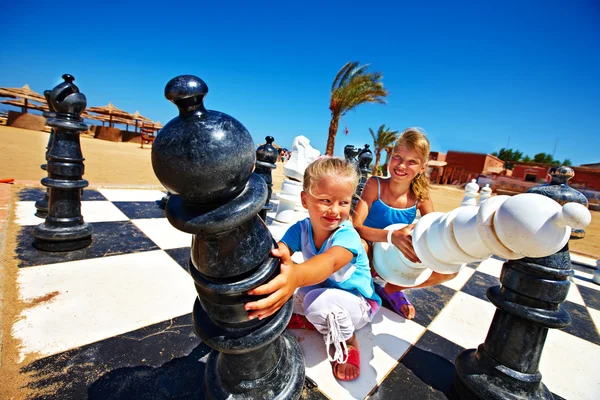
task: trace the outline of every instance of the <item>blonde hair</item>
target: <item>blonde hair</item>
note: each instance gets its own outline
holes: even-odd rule
[[[303,185],[303,191],[312,195],[312,189],[317,186],[324,177],[347,178],[352,185],[353,193],[355,193],[359,180],[358,174],[354,165],[344,159],[337,157],[320,157],[309,165],[304,172]]]
[[[404,130],[397,141],[394,146],[394,150],[400,146],[404,147],[418,154],[421,162],[421,166],[425,165],[429,158],[430,148],[430,143],[425,134],[420,128],[412,127]],[[429,198],[429,192],[430,182],[428,176],[423,172],[417,175],[411,182],[410,189],[419,200],[424,200]]]

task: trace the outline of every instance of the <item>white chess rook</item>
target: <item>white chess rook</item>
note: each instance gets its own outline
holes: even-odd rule
[[[416,286],[428,279],[433,271],[444,274],[456,273],[467,263],[486,259],[493,254],[511,260],[527,257],[543,257],[551,255],[563,248],[569,239],[572,229],[584,229],[591,221],[591,215],[586,207],[578,203],[568,203],[563,206],[548,197],[531,193],[512,196],[496,196],[488,199],[479,206],[462,206],[448,213],[435,212],[423,216],[416,225],[412,233],[412,241],[415,252],[423,263],[412,263],[394,246],[389,243],[376,243],[374,247],[373,262],[375,269],[382,278],[393,284],[409,287]],[[389,230],[398,229],[405,225],[399,224],[385,228]]]

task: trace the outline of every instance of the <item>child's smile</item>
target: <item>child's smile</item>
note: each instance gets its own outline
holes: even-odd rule
[[[418,153],[414,150],[410,150],[403,146],[397,146],[394,151],[389,164],[389,171],[392,179],[404,180],[405,179],[412,181],[417,174],[424,171],[425,168],[421,161]]]
[[[304,206],[308,210],[314,233],[319,234],[330,233],[337,228],[349,217],[352,197],[354,193],[353,186],[347,179],[340,179],[336,177],[327,176],[318,181],[320,182],[311,189],[312,193],[301,192],[302,202]]]

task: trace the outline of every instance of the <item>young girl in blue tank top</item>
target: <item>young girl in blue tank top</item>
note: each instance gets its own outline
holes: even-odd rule
[[[414,250],[410,233],[414,227],[414,221],[418,210],[421,216],[434,211],[434,207],[429,195],[429,181],[426,172],[430,148],[429,140],[418,128],[410,128],[402,132],[394,147],[388,168],[389,178],[372,177],[367,181],[353,218],[354,226],[359,233],[370,258],[372,254],[372,243],[377,242],[389,242],[397,247],[411,262],[420,262]],[[407,319],[414,319],[415,309],[402,291],[407,288],[387,283],[384,287],[376,286],[377,293],[390,304],[393,310]],[[456,274],[441,274],[433,272],[429,279],[414,288],[432,286],[453,278]],[[401,229],[390,232],[383,228],[396,223],[404,223],[409,225]]]

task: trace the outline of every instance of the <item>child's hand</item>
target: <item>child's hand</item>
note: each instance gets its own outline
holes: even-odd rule
[[[392,233],[391,240],[394,245],[403,253],[406,258],[412,262],[419,263],[421,262],[417,256],[414,250],[412,243],[412,238],[411,233],[414,228],[415,224],[410,224],[401,229],[397,230]]]
[[[273,256],[281,258],[280,274],[267,283],[248,292],[251,295],[261,295],[270,294],[269,296],[254,302],[245,303],[245,311],[254,310],[248,313],[249,320],[257,317],[261,319],[265,318],[273,314],[280,309],[293,294],[298,287],[297,278],[294,272],[294,266],[288,252],[277,249],[273,249],[271,252]]]

